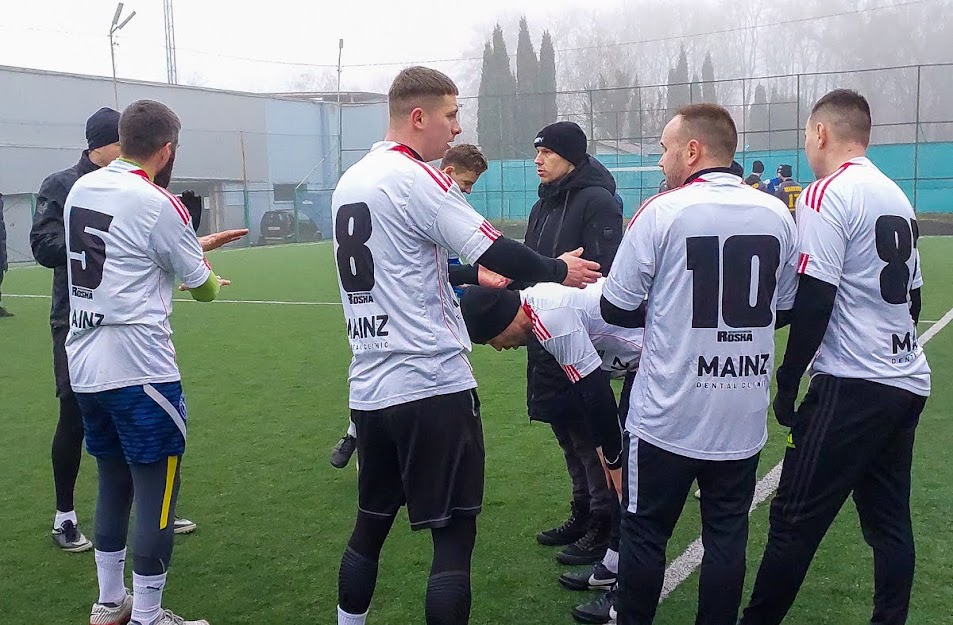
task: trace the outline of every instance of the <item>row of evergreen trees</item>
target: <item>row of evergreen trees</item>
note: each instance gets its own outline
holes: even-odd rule
[[[479,144],[489,159],[533,158],[533,139],[540,128],[557,120],[559,115],[584,119],[583,128],[594,142],[598,140],[656,144],[664,126],[680,106],[693,102],[719,102],[719,97],[711,53],[706,54],[700,71],[691,72],[685,48],[681,49],[675,63],[669,70],[666,89],[639,89],[638,77],[624,67],[617,68],[608,76],[602,71],[587,86],[589,91],[579,106],[564,102],[569,107],[581,110],[558,110],[555,53],[552,37],[548,31],[543,33],[538,57],[536,53],[525,16],[520,22],[514,75],[501,26],[497,25],[485,46],[479,94],[477,127]],[[765,86],[758,84],[745,112],[746,148],[756,149],[796,147],[797,137],[769,135],[769,130],[798,128],[796,96],[772,89],[770,101]]]

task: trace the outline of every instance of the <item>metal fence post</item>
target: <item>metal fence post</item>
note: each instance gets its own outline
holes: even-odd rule
[[[801,74],[796,74],[796,87],[795,91],[796,103],[796,126],[795,130],[796,142],[796,157],[795,161],[796,175],[797,180],[801,180],[800,174],[801,142],[801,134],[798,127],[802,124],[800,115],[801,91],[801,81],[800,83]]]
[[[919,155],[920,133],[921,84],[922,66],[917,65],[916,92],[915,130],[914,143],[914,161],[913,184],[913,207],[916,212],[917,209],[917,203],[919,176]]]

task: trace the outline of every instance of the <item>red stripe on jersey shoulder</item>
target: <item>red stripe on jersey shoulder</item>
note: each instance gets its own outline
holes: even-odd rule
[[[539,340],[546,340],[552,338],[551,334],[545,327],[534,310],[533,309],[528,302],[524,302],[522,307],[524,312],[530,319],[533,323],[533,331]]]
[[[452,185],[452,181],[447,175],[426,163],[417,159],[409,149],[402,145],[396,145],[390,149],[401,154],[415,163],[423,169],[438,185],[444,192],[449,192]]]
[[[810,259],[810,255],[805,253],[801,253],[799,259],[797,269],[797,273],[802,274],[806,272]]]
[[[488,238],[492,241],[496,241],[500,237],[502,236],[502,233],[496,229],[488,222],[484,220],[480,227],[480,231]]]
[[[133,174],[141,177],[154,188],[162,193],[172,204],[179,216],[185,224],[188,224],[191,218],[189,212],[180,199],[162,187],[156,185],[145,171],[140,169],[130,171]]]
[[[647,207],[655,200],[665,195],[672,193],[681,189],[683,187],[677,187],[679,188],[669,190],[656,194],[645,200],[633,216],[628,224],[626,230],[630,229],[636,220]]]
[[[812,183],[808,189],[808,196],[806,202],[808,206],[817,212],[820,212],[825,192],[832,182],[854,163],[848,162],[843,164],[840,168],[832,174],[826,177]]]

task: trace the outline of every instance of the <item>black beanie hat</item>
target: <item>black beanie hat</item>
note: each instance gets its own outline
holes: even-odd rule
[[[764,173],[764,163],[760,160],[755,160],[752,165],[752,171],[755,173]]]
[[[516,317],[521,304],[519,293],[515,291],[504,289],[498,289],[476,286],[471,286],[464,289],[460,302],[461,309],[470,338],[473,343],[484,344],[504,331]]]
[[[534,147],[538,148],[543,147],[551,150],[574,165],[578,166],[584,161],[587,153],[587,138],[580,126],[574,122],[560,121],[546,126],[538,133],[534,142]]]
[[[781,177],[787,178],[793,176],[793,169],[791,165],[783,164],[779,167],[778,172]]]
[[[108,107],[104,107],[99,110],[88,119],[86,125],[86,136],[88,144],[88,148],[91,150],[115,143],[119,142],[119,125],[120,113]]]
[[[741,177],[744,177],[744,171],[742,165],[735,160],[733,160],[729,168],[731,174]]]

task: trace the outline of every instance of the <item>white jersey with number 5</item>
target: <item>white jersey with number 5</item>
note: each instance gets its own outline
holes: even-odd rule
[[[786,206],[776,198],[743,184],[740,178],[719,170],[707,172],[684,186],[649,199],[632,219],[602,293],[611,304],[632,311],[648,297],[644,345],[639,369],[632,388],[626,430],[644,441],[676,454],[702,460],[733,460],[751,457],[762,448],[767,438],[767,411],[774,360],[775,311],[792,308],[796,290],[796,228]]]
[[[454,252],[466,262],[474,263],[500,235],[468,204],[458,186],[446,175],[421,160],[410,148],[393,142],[381,142],[342,175],[333,195],[334,250],[348,338],[353,354],[349,375],[351,409],[376,410],[429,397],[453,393],[477,387],[467,357],[471,345],[456,298],[448,282],[448,251]]]
[[[171,340],[172,331],[169,321],[175,275],[189,288],[203,285],[211,273],[193,229],[188,211],[176,197],[151,182],[145,172],[130,162],[118,160],[108,166],[79,178],[68,195],[64,209],[65,232],[67,241],[71,328],[66,343],[72,389],[86,394],[127,386],[177,381],[180,377]]]
[[[837,286],[837,294],[829,325],[812,367],[812,373],[822,373],[844,378],[864,379],[904,389],[928,397],[931,388],[930,369],[918,339],[909,308],[909,291],[923,285],[917,246],[918,229],[914,211],[902,190],[866,158],[856,158],[846,163],[831,175],[810,185],[799,198],[797,213],[800,252],[798,272]]]
[[[575,383],[599,368],[605,370],[613,377],[622,377],[637,370],[642,350],[643,328],[624,328],[607,324],[601,316],[600,304],[605,278],[583,289],[574,288],[550,283],[542,283],[522,291],[523,310],[533,322],[533,331],[545,350],[554,356],[570,380]]]

